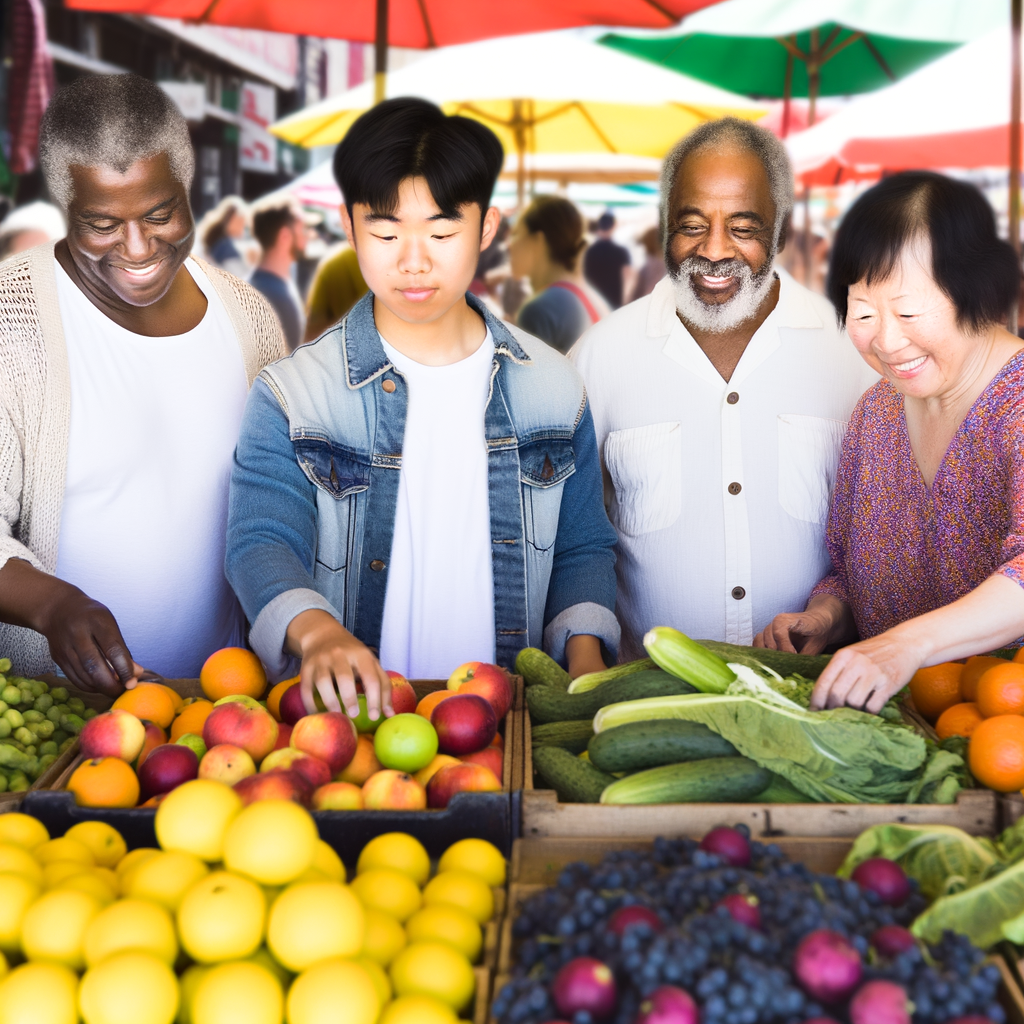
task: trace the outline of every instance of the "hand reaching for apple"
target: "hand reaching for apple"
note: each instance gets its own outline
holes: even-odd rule
[[[366,697],[367,713],[370,719],[393,716],[390,679],[370,650],[328,613],[318,609],[311,609],[298,614],[287,627],[286,644],[289,653],[301,658],[300,687],[304,705],[308,713],[315,713],[317,709],[313,694],[315,687],[327,711],[344,712],[354,719],[359,713],[356,686],[356,679],[361,683]]]

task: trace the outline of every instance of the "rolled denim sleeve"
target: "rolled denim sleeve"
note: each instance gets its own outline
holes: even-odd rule
[[[230,485],[225,572],[251,625],[250,645],[273,675],[280,676],[289,670],[292,661],[284,650],[286,630],[292,619],[306,609],[322,609],[341,621],[338,611],[314,588],[313,569],[316,544],[316,489],[299,467],[290,436],[288,418],[267,385],[258,378],[250,391],[235,453]]]
[[[607,517],[603,499],[603,485],[592,414],[588,402],[572,439],[576,470],[566,481],[561,503],[552,570],[545,612],[544,647],[555,660],[564,662],[566,641],[572,636],[581,634],[598,636],[613,655],[617,653],[621,630],[615,615],[616,583],[614,570],[616,534]]]

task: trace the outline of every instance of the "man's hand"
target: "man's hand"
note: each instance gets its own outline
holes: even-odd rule
[[[314,688],[318,691],[325,709],[341,713],[343,709],[354,719],[359,713],[355,681],[361,682],[366,698],[368,717],[372,720],[380,717],[382,710],[385,717],[393,716],[390,679],[370,650],[326,612],[314,608],[298,614],[288,626],[286,644],[292,654],[301,658],[300,683],[303,702],[308,713],[315,713]]]
[[[852,626],[852,617],[849,607],[836,598],[829,596],[819,596],[810,600],[805,611],[800,613],[783,613],[775,616],[771,623],[754,638],[753,646],[809,655],[821,654],[829,644],[841,642]]]

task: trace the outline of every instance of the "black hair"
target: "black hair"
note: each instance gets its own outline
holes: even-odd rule
[[[606,210],[596,221],[596,230],[603,231],[611,230],[615,227],[616,221],[614,214],[610,210]]]
[[[845,215],[834,240],[826,291],[841,324],[846,320],[849,287],[863,279],[866,283],[887,278],[896,269],[904,252],[923,236],[930,242],[933,279],[954,305],[959,326],[974,332],[1005,319],[1019,292],[1021,266],[1011,245],[997,236],[995,216],[989,204],[974,186],[932,172],[912,171],[891,175],[863,194]]]
[[[435,202],[445,217],[458,219],[462,205],[477,204],[482,214],[489,208],[494,187],[505,156],[498,137],[482,123],[460,116],[446,116],[437,105],[415,98],[398,98],[382,102],[357,118],[333,155],[333,172],[351,217],[354,203],[367,204],[375,214],[393,215],[397,207],[400,182],[411,177],[424,177]]]
[[[584,237],[584,222],[577,208],[567,199],[556,196],[545,195],[536,197],[522,215],[523,222],[530,234],[543,233],[551,260],[571,271],[575,270],[579,255],[586,244]]]

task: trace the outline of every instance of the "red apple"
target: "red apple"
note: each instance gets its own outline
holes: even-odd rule
[[[289,746],[293,726],[283,722],[278,723],[278,737],[274,749],[277,750]]]
[[[300,684],[296,682],[284,692],[279,703],[279,713],[282,722],[293,726],[299,719],[308,713],[302,700]]]
[[[298,772],[286,769],[278,769],[265,773],[259,773],[246,777],[233,786],[246,806],[256,801],[266,799],[279,799],[290,800],[308,808],[311,799],[313,788],[305,777]]]
[[[152,751],[138,772],[141,799],[145,800],[157,795],[169,792],[181,784],[197,777],[199,763],[195,752],[187,746],[176,744],[164,744]]]
[[[362,788],[363,803],[366,809],[392,810],[424,810],[428,804],[425,790],[412,776],[396,770],[384,769],[370,777]]]
[[[332,782],[318,788],[313,794],[311,806],[312,810],[359,810],[364,808],[362,791],[360,787],[354,784],[346,782]]]
[[[319,758],[328,764],[332,775],[338,773],[351,762],[356,752],[357,732],[352,720],[346,714],[335,712],[326,712],[307,716],[295,723],[290,742],[291,746]]]
[[[88,759],[112,756],[131,763],[142,750],[146,737],[146,728],[137,717],[121,709],[113,709],[87,721],[80,734],[81,753]]]
[[[149,720],[142,720],[145,732],[145,740],[134,764],[134,769],[138,772],[144,762],[152,751],[158,747],[167,743],[167,735],[161,727]]]
[[[462,694],[476,694],[487,700],[493,706],[498,722],[502,719],[511,707],[513,696],[512,685],[506,672],[497,665],[479,662],[469,662],[459,667],[448,680],[447,688]]]
[[[502,779],[504,774],[504,756],[502,751],[494,746],[489,746],[480,751],[460,756],[459,760],[463,762],[480,764],[491,770],[498,779]]]
[[[388,671],[387,675],[391,678],[392,696],[392,705],[396,714],[407,713],[414,713],[418,702],[414,688],[403,676],[396,672]]]
[[[440,752],[456,756],[481,750],[490,744],[496,732],[497,718],[491,704],[479,695],[458,694],[441,702],[434,708],[430,719],[438,735],[438,748]]]
[[[260,767],[261,774],[278,768],[294,770],[305,776],[315,789],[327,784],[331,781],[331,770],[324,761],[293,747],[273,751],[265,758]]]
[[[274,749],[278,736],[278,724],[268,711],[260,707],[254,709],[240,702],[231,702],[216,706],[204,722],[203,737],[209,749],[217,745],[226,743],[243,748],[257,765]]]
[[[232,786],[243,779],[256,773],[256,767],[253,760],[245,750],[232,744],[220,744],[209,749],[199,763],[198,778],[211,779]]]
[[[456,766],[442,767],[431,779],[427,786],[427,797],[429,808],[445,808],[453,796],[459,792],[494,792],[502,790],[501,783],[491,770],[479,764],[463,763]]]

